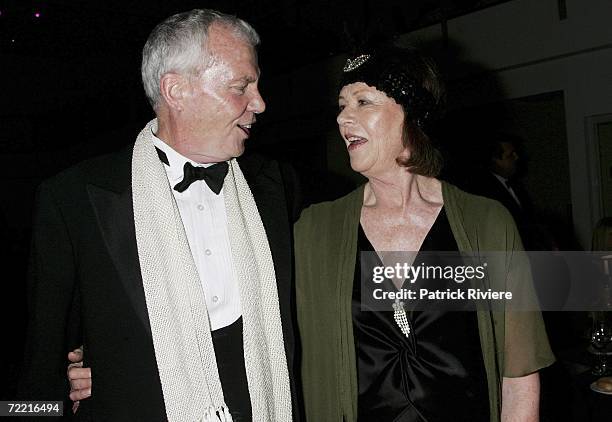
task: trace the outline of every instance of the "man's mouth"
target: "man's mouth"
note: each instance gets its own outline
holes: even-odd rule
[[[351,135],[346,138],[349,144],[348,145],[348,150],[351,151],[366,143],[367,139],[357,136],[353,136]]]
[[[244,131],[247,137],[251,136],[250,135],[250,131],[251,131],[252,124],[247,124],[241,125],[243,124],[238,124],[238,127]]]

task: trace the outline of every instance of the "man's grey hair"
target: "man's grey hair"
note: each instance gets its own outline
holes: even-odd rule
[[[141,72],[143,84],[148,100],[155,110],[159,104],[161,95],[160,90],[160,81],[163,75],[170,72],[185,73],[197,73],[205,69],[211,59],[210,54],[206,50],[208,31],[212,24],[219,24],[229,29],[238,37],[244,40],[255,48],[260,42],[259,36],[252,26],[237,17],[208,9],[195,9],[190,11],[173,15],[157,25],[149,36],[143,49]]]

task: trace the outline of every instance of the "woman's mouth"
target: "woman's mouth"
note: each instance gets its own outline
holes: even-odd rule
[[[367,139],[361,137],[355,136],[351,136],[347,138],[348,144],[347,148],[350,151],[354,150],[358,148],[367,142]]]

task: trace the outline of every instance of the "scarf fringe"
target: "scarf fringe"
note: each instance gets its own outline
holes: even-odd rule
[[[203,422],[233,422],[233,420],[229,411],[229,410],[225,404],[224,404],[219,407],[215,408],[214,406],[209,406],[206,410],[203,417]]]

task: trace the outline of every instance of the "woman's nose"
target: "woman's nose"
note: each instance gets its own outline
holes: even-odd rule
[[[353,116],[351,111],[350,111],[348,107],[346,107],[339,111],[336,119],[339,126],[341,126],[350,122],[353,120]]]

